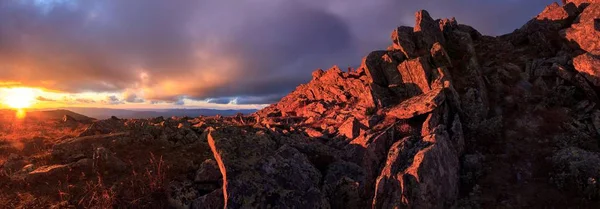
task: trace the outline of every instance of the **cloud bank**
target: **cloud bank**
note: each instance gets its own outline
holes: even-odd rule
[[[288,1],[266,0],[219,1],[207,0],[184,0],[174,1],[152,0],[113,0],[91,1],[59,0],[0,0],[0,84],[15,83],[69,93],[94,92],[123,94],[121,98],[113,97],[104,99],[111,104],[154,102],[163,101],[185,106],[183,99],[208,101],[217,104],[262,104],[274,102],[294,89],[299,84],[308,81],[313,70],[338,65],[342,68],[358,65],[362,57],[372,50],[383,49],[390,43],[389,35],[395,26],[414,24],[414,12],[425,8],[436,18],[455,16],[459,22],[472,25],[485,34],[496,35],[510,32],[519,27],[542,10],[549,0],[515,0],[497,1],[467,0],[447,1],[439,0],[417,1],[379,0],[292,0]]]

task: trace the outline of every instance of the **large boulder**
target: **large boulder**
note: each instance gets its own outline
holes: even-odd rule
[[[187,209],[191,208],[192,204],[200,197],[198,190],[194,187],[193,182],[189,181],[177,182],[178,181],[170,183],[167,189],[167,199],[171,207],[179,209]]]
[[[100,170],[106,172],[106,171],[121,172],[125,171],[127,168],[127,164],[117,157],[116,154],[109,150],[103,147],[97,147],[94,151],[93,158],[95,165]]]
[[[308,84],[300,85],[291,93],[284,97],[278,102],[259,111],[254,115],[260,118],[295,117],[307,119],[310,118],[319,119],[333,115],[342,108],[350,112],[364,113],[366,109],[374,107],[374,103],[369,84],[370,79],[366,71],[363,67],[351,72],[344,72],[335,66],[327,71],[318,70],[313,73],[313,79]]]
[[[194,200],[191,205],[191,209],[211,209],[224,208],[223,192],[222,189],[218,189],[208,194],[202,196]]]
[[[331,208],[364,208],[367,206],[367,202],[362,199],[361,192],[364,188],[365,178],[364,170],[356,164],[344,161],[338,161],[331,164],[327,169],[323,182],[323,191],[329,200]]]
[[[472,38],[468,33],[457,30],[454,30],[446,34],[448,42],[447,47],[453,65],[447,69],[452,76],[452,85],[458,92],[462,110],[463,110],[463,118],[467,128],[472,129],[476,127],[480,122],[484,120],[489,109],[488,93],[477,57]]]
[[[115,145],[114,141],[119,141],[129,136],[129,133],[124,132],[120,133],[87,136],[83,137],[79,137],[68,139],[54,145],[52,151],[52,156],[57,159],[67,163],[83,158],[83,157],[92,158],[96,155],[96,148],[101,147],[111,147]]]
[[[584,10],[575,21],[575,23],[569,28],[562,32],[562,34],[567,40],[575,42],[580,48],[586,51],[591,53],[595,53],[595,55],[600,55],[600,35],[600,2],[596,3],[593,3],[584,9]]]
[[[569,191],[574,191],[587,198],[596,198],[600,197],[600,183],[598,183],[600,176],[600,158],[597,153],[588,151],[574,147],[568,147],[558,151],[550,158],[553,165],[552,182],[559,188]]]
[[[575,17],[577,14],[577,7],[573,4],[567,4],[564,6],[560,6],[558,3],[554,2],[546,7],[543,12],[539,14],[536,18],[536,20],[545,21],[543,20],[556,21],[560,21]]]
[[[426,56],[413,59],[407,60],[401,63],[397,68],[401,75],[401,79],[404,87],[407,93],[406,97],[410,97],[426,93],[431,90],[429,83],[429,79],[432,73],[432,69],[429,64],[429,60]]]
[[[407,119],[412,118],[416,116],[421,115],[428,113],[432,111],[439,106],[445,101],[445,95],[442,88],[437,88],[425,94],[413,97],[407,100],[392,108],[387,112],[386,117],[393,117],[399,119]]]
[[[85,130],[79,135],[81,137],[97,135],[108,134],[112,133],[121,132],[125,130],[126,129],[125,125],[125,121],[123,120],[117,119],[116,117],[107,120],[103,120],[97,121],[93,123]]]
[[[0,172],[12,173],[18,171],[22,168],[27,164],[27,161],[21,156],[17,154],[12,153],[7,157],[6,161],[2,164],[0,164],[0,168],[1,168]]]
[[[417,43],[419,54],[424,55],[422,54],[427,54],[428,50],[432,47],[434,43],[438,42],[445,46],[446,40],[440,28],[439,23],[432,18],[426,10],[420,10],[415,15],[416,22],[414,30],[415,34],[417,37]]]
[[[264,133],[247,133],[237,128],[222,128],[210,132],[208,136],[209,144],[223,176],[223,194],[225,198],[224,203],[225,208],[321,208],[328,208],[329,206],[325,197],[320,190],[321,173],[311,164],[307,157],[296,149],[288,145],[279,146],[274,140]]]
[[[562,1],[566,4],[569,3],[573,3],[581,9],[582,9],[586,6],[592,3],[600,3],[600,0],[564,0]]]
[[[349,118],[337,129],[339,130],[339,134],[344,136],[349,139],[353,139],[357,137],[358,137],[359,133],[360,133],[361,125],[359,121],[356,118],[352,117],[350,118]]]
[[[403,62],[405,58],[403,56],[400,51],[373,51],[365,58],[364,65],[368,74],[372,78],[371,90],[375,98],[375,102],[384,107],[396,104],[402,99],[406,98],[408,96],[402,91],[405,89],[401,74],[398,70],[398,65]],[[400,52],[401,56],[394,56],[399,54]]]
[[[600,52],[596,52],[599,53],[596,55],[592,53],[586,53],[578,56],[573,59],[573,64],[576,70],[583,74],[585,78],[591,82],[595,86],[600,86]]]
[[[380,176],[377,179],[375,196],[373,199],[373,208],[445,208],[450,206],[458,195],[458,186],[459,180],[458,176],[459,166],[457,153],[452,147],[449,136],[444,127],[440,126],[435,132],[421,139],[409,137],[396,142],[389,151],[388,158]]]
[[[402,27],[399,27],[393,31],[391,36],[393,43],[392,48],[398,50],[402,51],[406,57],[411,58],[415,58],[419,56],[416,53],[416,46],[414,40],[415,42],[414,28],[405,26],[400,26]]]
[[[209,182],[218,182],[222,181],[222,176],[219,169],[218,165],[216,161],[212,159],[208,159],[203,162],[197,172],[194,181],[200,183]]]

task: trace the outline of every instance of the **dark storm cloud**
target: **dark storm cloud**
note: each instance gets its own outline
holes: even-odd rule
[[[514,30],[541,11],[551,0],[461,0],[457,1],[341,0],[278,1],[262,0],[229,1],[189,0],[170,1],[156,0],[114,0],[92,1],[58,0],[0,0],[0,83],[16,81],[28,85],[69,92],[144,92],[124,94],[124,100],[129,103],[162,100],[184,105],[182,98],[198,99],[213,98],[214,103],[229,103],[235,99],[238,104],[270,103],[294,89],[297,85],[310,80],[310,72],[318,68],[326,69],[337,63],[342,69],[348,66],[356,66],[369,51],[384,48],[390,43],[389,36],[394,27],[401,25],[414,26],[414,12],[425,8],[436,18],[456,16],[458,22],[472,25],[485,34],[499,35]]]
[[[223,97],[219,98],[210,98],[206,100],[208,103],[219,104],[228,104],[235,98],[226,97]]]

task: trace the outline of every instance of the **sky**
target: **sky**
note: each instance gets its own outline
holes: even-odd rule
[[[194,108],[239,109],[258,108],[277,101],[297,86],[310,80],[311,72],[317,69],[327,69],[336,64],[342,68],[357,66],[370,51],[384,49],[390,44],[391,30],[400,25],[414,26],[414,12],[424,8],[435,18],[455,17],[459,23],[471,25],[486,35],[499,35],[511,32],[527,22],[553,1],[547,0],[363,0],[91,0],[0,0],[0,99],[11,94],[23,95],[23,88],[33,97],[32,106],[40,108],[71,106],[123,108]]]

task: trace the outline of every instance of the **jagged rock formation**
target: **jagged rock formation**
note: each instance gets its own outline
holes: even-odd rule
[[[312,82],[302,86],[279,102],[258,112],[257,117],[276,134],[275,139],[253,134],[241,138],[233,137],[241,134],[223,134],[227,129],[209,132],[209,140],[226,182],[223,190],[226,195],[226,206],[237,207],[262,207],[266,203],[275,207],[288,207],[292,204],[315,208],[333,207],[338,208],[449,207],[457,197],[459,190],[459,157],[464,149],[464,141],[461,118],[466,118],[468,124],[475,124],[484,119],[487,111],[485,88],[473,47],[470,28],[458,25],[455,20],[433,20],[425,10],[416,13],[417,19],[416,28],[401,27],[392,33],[394,44],[388,51],[375,51],[368,55],[359,69],[353,72],[342,72],[336,67],[325,72],[320,70],[314,72]],[[270,179],[284,179],[280,182],[299,181],[308,188],[284,187],[298,196],[282,196],[283,192],[262,183],[251,191],[241,193],[255,183],[264,181],[266,175]],[[297,146],[298,141],[314,140],[310,145],[316,149],[333,150],[323,154],[328,157],[311,161],[312,150]],[[459,81],[454,81],[451,76],[452,72],[461,73],[465,77]],[[286,158],[278,157],[281,149],[294,151]],[[270,168],[280,164],[288,164],[279,173]],[[282,202],[289,199],[304,199],[310,202]],[[321,174],[334,181],[319,182]],[[446,46],[446,39],[461,41]],[[304,173],[293,180],[288,178],[296,173]],[[465,91],[455,91],[455,82]],[[246,204],[239,201],[249,198],[253,200]],[[312,180],[301,180],[311,176],[319,177]],[[293,167],[288,161],[296,159]],[[453,50],[449,54],[444,47]],[[309,138],[321,138],[326,141],[317,140]],[[332,172],[341,169],[347,172]],[[348,203],[350,196],[354,204]],[[471,113],[458,116],[467,111]]]
[[[481,158],[473,152],[482,142],[475,142],[490,124],[502,123],[504,116],[519,123],[517,112],[530,116],[530,109],[519,110],[514,97],[542,92],[542,95],[567,88],[583,93],[590,103],[598,101],[597,91],[598,75],[598,17],[597,4],[590,1],[550,5],[539,15],[514,33],[499,37],[484,36],[471,27],[459,24],[455,19],[433,20],[426,11],[417,11],[415,28],[401,26],[392,33],[392,44],[386,51],[374,51],[365,58],[360,68],[353,72],[342,72],[336,67],[327,71],[315,71],[311,82],[298,88],[279,102],[257,113],[260,124],[268,127],[274,136],[254,138],[253,143],[268,143],[273,148],[259,148],[277,153],[278,149],[293,150],[293,159],[278,159],[277,154],[243,156],[232,151],[254,145],[234,142],[244,140],[229,137],[218,129],[208,134],[214,142],[213,151],[225,177],[231,172],[234,176],[223,181],[240,181],[238,171],[255,172],[252,176],[267,176],[271,179],[285,179],[291,175],[287,172],[272,174],[262,164],[270,161],[271,165],[290,164],[285,161],[299,159],[288,169],[305,174],[298,181],[319,174],[335,181],[306,181],[307,188],[285,187],[299,198],[314,202],[293,203],[310,207],[357,208],[445,208],[453,205],[465,186],[462,167],[475,168]],[[225,206],[242,206],[235,198],[252,198],[248,207],[260,207],[268,197],[272,198],[273,188],[245,194],[240,192],[248,182],[241,185],[233,183],[223,187],[223,193],[236,193]],[[551,98],[539,100],[524,100],[523,107],[538,111],[557,106]],[[305,147],[297,147],[296,141],[312,140],[311,146],[331,150],[317,161],[311,159],[315,153]],[[275,197],[267,202],[274,207],[289,207],[289,203]],[[539,133],[538,128],[531,127],[523,133]],[[239,165],[254,166],[261,169],[239,169]],[[239,162],[235,159],[246,158],[257,160]],[[459,162],[465,152],[467,161]],[[591,106],[584,115],[595,109]],[[571,83],[573,87],[567,87],[564,82]],[[315,172],[308,162],[321,173]],[[503,133],[498,133],[498,137],[505,137]],[[576,97],[567,100],[579,101]]]
[[[89,167],[108,167],[110,172],[123,172],[124,163],[112,150],[133,144],[157,145],[163,149],[183,149],[196,146],[209,147],[211,152],[193,154],[210,156],[215,159],[201,160],[191,173],[171,183],[167,194],[170,205],[180,208],[361,208],[540,207],[594,207],[600,198],[599,161],[600,114],[598,93],[600,88],[600,3],[596,0],[567,0],[561,5],[554,3],[545,8],[539,15],[512,33],[496,37],[485,36],[470,26],[460,24],[454,18],[434,20],[427,11],[417,11],[415,27],[401,26],[392,31],[391,44],[386,50],[373,51],[366,56],[358,69],[345,72],[336,67],[313,72],[311,82],[302,85],[278,102],[250,116],[238,115],[234,117],[162,118],[140,120],[112,118],[95,122],[77,137],[64,140],[54,146],[52,151],[53,165],[31,167],[19,156],[14,156],[2,166],[4,170],[15,170],[33,182],[43,182],[72,170],[79,172]]]

